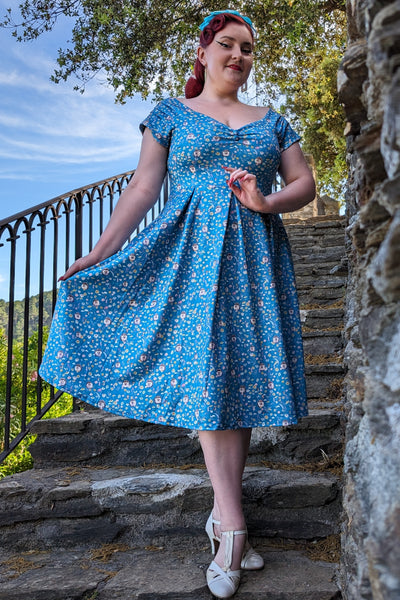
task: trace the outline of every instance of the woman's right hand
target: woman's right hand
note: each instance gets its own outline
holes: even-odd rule
[[[96,264],[100,261],[94,256],[90,252],[89,254],[76,260],[59,279],[59,281],[64,281],[69,278],[76,273],[83,270],[88,268]]]

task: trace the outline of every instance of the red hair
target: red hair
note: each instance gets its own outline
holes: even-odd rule
[[[213,40],[216,33],[221,30],[230,22],[236,22],[247,27],[253,39],[254,39],[254,35],[250,26],[239,16],[227,13],[223,13],[214,17],[206,27],[202,30],[199,43],[202,48],[205,48],[212,43]],[[188,98],[199,96],[203,89],[205,80],[205,67],[197,57],[194,67],[194,76],[192,75],[188,80],[185,87],[185,97]]]

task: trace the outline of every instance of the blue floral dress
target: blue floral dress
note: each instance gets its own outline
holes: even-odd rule
[[[42,377],[56,387],[109,412],[145,421],[201,430],[231,429],[294,424],[307,412],[301,330],[289,243],[280,216],[253,212],[241,205],[227,185],[228,176],[222,166],[243,167],[256,175],[263,194],[269,194],[279,165],[281,152],[299,139],[285,119],[270,109],[263,118],[235,130],[213,118],[197,112],[172,97],[159,103],[141,125],[142,132],[146,126],[158,142],[169,150],[170,197],[162,213],[121,251],[99,264],[79,273],[62,283],[45,355],[40,371]]]

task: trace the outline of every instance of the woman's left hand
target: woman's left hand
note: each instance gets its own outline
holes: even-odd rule
[[[228,172],[230,176],[227,184],[238,200],[246,207],[256,212],[268,212],[268,207],[266,199],[257,185],[257,181],[256,176],[241,168],[236,169],[229,167],[222,167]]]

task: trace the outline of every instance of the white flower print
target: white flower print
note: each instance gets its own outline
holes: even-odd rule
[[[294,423],[306,413],[306,403],[300,329],[293,271],[287,239],[279,215],[264,215],[248,210],[237,201],[227,186],[227,174],[221,166],[256,167],[259,189],[270,190],[281,156],[280,151],[298,139],[281,116],[270,109],[266,118],[233,132],[213,119],[200,118],[173,97],[161,102],[146,120],[146,125],[164,148],[169,149],[169,197],[160,214],[156,208],[155,220],[106,261],[62,283],[56,316],[53,322],[43,374],[65,391],[116,414],[126,417],[199,430],[233,429]]]

